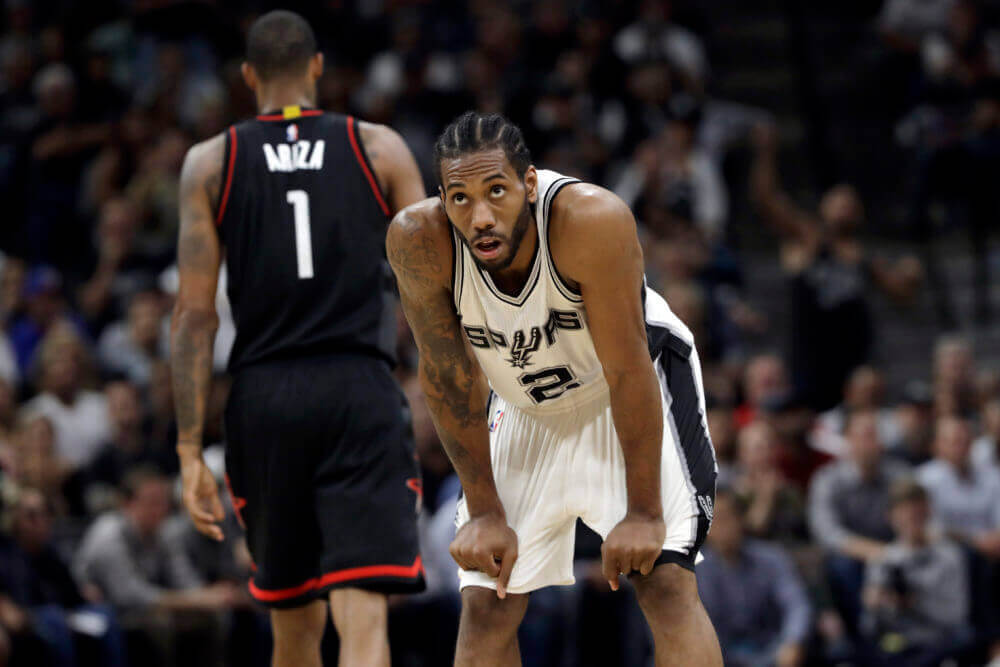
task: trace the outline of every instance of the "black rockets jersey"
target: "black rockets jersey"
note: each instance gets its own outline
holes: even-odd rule
[[[216,217],[228,267],[228,291],[237,333],[229,364],[231,371],[266,360],[348,352],[378,356],[394,363],[395,321],[392,297],[392,275],[384,254],[384,239],[390,211],[367,158],[354,117],[289,106],[278,113],[258,116],[227,129],[222,188]]]

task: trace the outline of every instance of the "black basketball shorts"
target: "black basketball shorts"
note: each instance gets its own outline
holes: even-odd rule
[[[419,552],[416,519],[421,490],[406,402],[386,363],[373,358],[345,355],[261,363],[237,371],[225,413],[227,481],[256,569],[249,585],[250,594],[263,605],[277,608],[298,606],[322,597],[337,587],[355,587],[388,593],[419,592],[425,585]]]

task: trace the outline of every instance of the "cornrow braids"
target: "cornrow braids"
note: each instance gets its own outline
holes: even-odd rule
[[[440,180],[440,164],[442,159],[452,159],[470,153],[498,148],[502,149],[519,177],[523,177],[531,163],[531,157],[520,128],[502,115],[495,113],[481,113],[468,110],[448,125],[438,138],[434,147],[434,158]]]

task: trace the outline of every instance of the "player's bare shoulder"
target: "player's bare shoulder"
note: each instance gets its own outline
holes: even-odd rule
[[[594,184],[580,182],[565,186],[554,199],[551,207],[549,221],[549,242],[553,260],[564,276],[577,283],[592,267],[606,264],[615,259],[633,255],[638,250],[638,240],[635,221],[630,209],[615,193]]]
[[[453,263],[453,252],[451,225],[444,211],[439,198],[428,198],[407,207],[396,215],[389,226],[386,243],[387,256],[401,286],[411,289],[425,289],[436,285],[450,289]]]
[[[394,129],[386,125],[357,120],[357,126],[368,157],[374,164],[389,157],[392,152],[401,148],[405,148],[405,143],[401,135]]]
[[[403,154],[409,152],[402,137],[393,129],[389,126],[358,120],[357,125],[366,156],[369,160],[383,190],[388,190],[389,184],[387,180],[395,162]]]
[[[426,195],[421,175],[415,160],[403,137],[395,130],[385,125],[358,121],[358,130],[363,148],[374,172],[381,190],[386,196],[391,211],[399,211],[407,205],[418,201]]]
[[[225,134],[221,133],[211,138],[193,145],[187,152],[183,165],[181,175],[181,198],[191,194],[196,188],[204,188],[213,206],[218,203],[222,182],[226,143]]]

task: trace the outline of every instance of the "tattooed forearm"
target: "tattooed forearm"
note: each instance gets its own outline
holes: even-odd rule
[[[172,382],[179,442],[201,446],[201,441],[205,409],[211,379],[213,342],[218,323],[216,312],[194,311],[187,310],[176,313],[173,321],[171,366]]]

